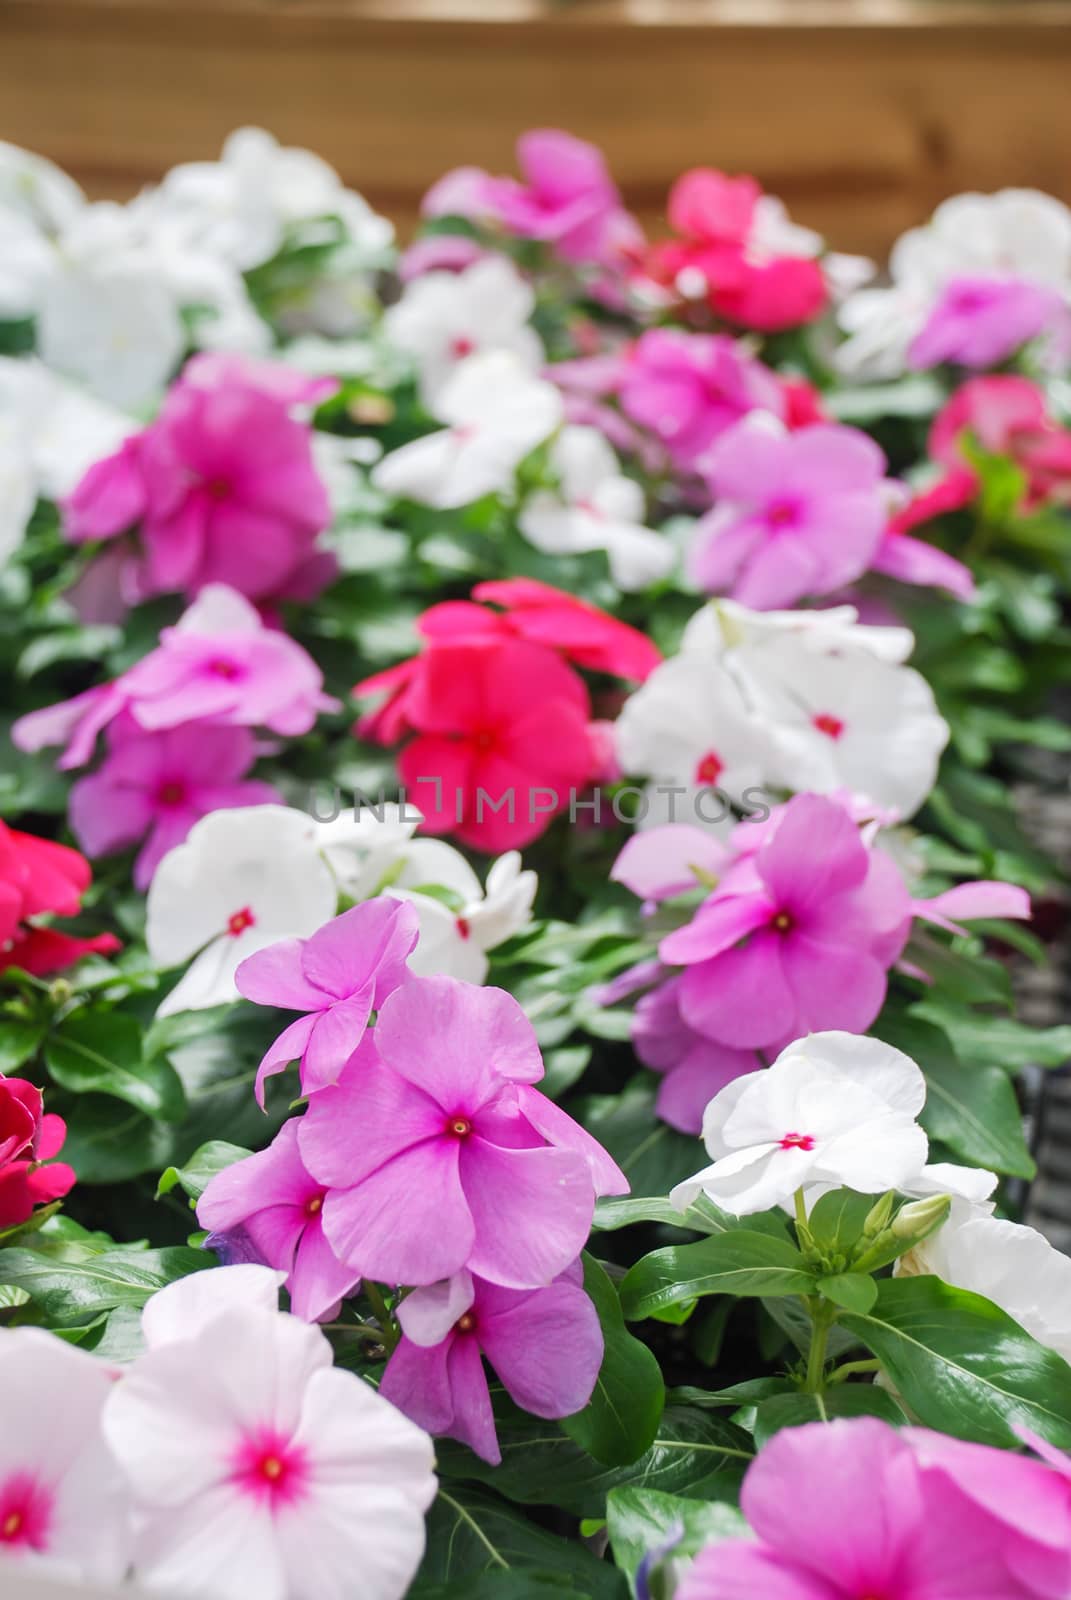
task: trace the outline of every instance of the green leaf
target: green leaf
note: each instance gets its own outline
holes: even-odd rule
[[[204,1252],[182,1247],[170,1247],[158,1250],[118,1250],[102,1252],[77,1261],[58,1261],[33,1249],[11,1249],[0,1253],[0,1282],[25,1290],[49,1320],[64,1322],[81,1321],[118,1306],[142,1306],[149,1297],[170,1282],[213,1265],[213,1258]]]
[[[69,1126],[62,1156],[77,1172],[80,1185],[120,1183],[147,1171],[159,1170],[172,1155],[170,1126],[132,1110],[117,1117],[115,1099],[102,1095],[84,1095],[63,1109]]]
[[[579,1541],[562,1539],[544,1530],[506,1502],[484,1492],[451,1482],[449,1488],[441,1488],[427,1518],[427,1551],[408,1600],[431,1600],[432,1596],[452,1595],[467,1596],[474,1592],[472,1585],[486,1574],[488,1595],[522,1594],[531,1571],[554,1580],[568,1593],[594,1600],[622,1600],[627,1588],[622,1574],[596,1558]]]
[[[1043,1029],[1032,1028],[1009,1017],[983,1014],[945,1004],[936,996],[920,1002],[912,1007],[912,1015],[931,1021],[946,1033],[961,1060],[982,1066],[995,1065],[1012,1074],[1025,1066],[1061,1067],[1071,1060],[1071,1025],[1066,1024]]]
[[[927,1101],[919,1120],[929,1136],[943,1142],[955,1155],[968,1164],[1027,1179],[1034,1177],[1036,1168],[1025,1141],[1022,1117],[1013,1087],[1006,1073],[996,1066],[964,1066],[949,1053],[941,1057],[931,1057],[926,1060]]]
[[[999,1308],[981,1296],[948,1286],[935,1277],[921,1276],[881,1281],[875,1308],[868,1314],[843,1313],[841,1321],[881,1362],[895,1390],[924,1425],[955,1436],[1005,1448],[1017,1448],[1016,1424],[1027,1426],[1063,1449],[1071,1448],[1071,1368],[1059,1355],[1039,1344]]]
[[[863,1273],[848,1272],[820,1277],[817,1286],[822,1295],[836,1305],[845,1309],[865,1313],[871,1309],[877,1297],[877,1284],[873,1278]]]
[[[783,1429],[817,1421],[864,1416],[875,1416],[895,1426],[903,1425],[907,1419],[893,1397],[884,1389],[874,1384],[858,1383],[844,1383],[825,1389],[821,1395],[800,1393],[776,1395],[761,1401],[756,1408],[754,1430],[755,1445],[761,1448],[773,1434]]]
[[[598,1462],[613,1466],[630,1464],[647,1451],[656,1433],[665,1403],[665,1388],[659,1364],[653,1353],[627,1330],[616,1290],[599,1262],[584,1253],[584,1287],[597,1309],[605,1343],[604,1356],[591,1400],[583,1410],[562,1420],[563,1430]]]
[[[865,1221],[880,1197],[873,1195],[863,1195],[846,1187],[823,1194],[815,1204],[808,1217],[808,1229],[815,1241],[827,1254],[847,1255],[862,1237]]]
[[[170,1165],[161,1175],[156,1192],[157,1200],[171,1191],[178,1185],[191,1201],[198,1201],[212,1176],[252,1154],[248,1149],[221,1141],[209,1141],[198,1149],[181,1168]]]
[[[636,1593],[635,1581],[638,1568],[647,1555],[675,1539],[672,1556],[692,1557],[708,1542],[729,1537],[750,1537],[747,1521],[735,1507],[682,1497],[647,1488],[623,1487],[610,1491],[607,1502],[607,1523],[615,1564],[627,1574],[632,1594]]]
[[[145,1059],[142,1053],[142,1030],[134,1017],[120,1012],[83,1009],[66,1018],[44,1044],[45,1062],[54,1081],[73,1094],[100,1093],[125,1101],[148,1117],[177,1122],[185,1112],[186,1104],[182,1085],[171,1063],[163,1058]]]
[[[674,1303],[710,1294],[757,1296],[801,1295],[815,1291],[815,1273],[790,1241],[743,1229],[686,1245],[658,1250],[640,1260],[627,1273],[621,1285],[621,1302],[626,1318],[635,1321]]]
[[[35,1055],[47,1031],[47,1022],[43,1020],[3,1017],[0,1021],[0,1075],[10,1075]]]
[[[465,1447],[449,1441],[437,1441],[438,1470],[449,1479],[472,1479],[486,1483],[511,1500],[528,1505],[555,1506],[578,1517],[602,1514],[609,1491],[626,1484],[688,1494],[698,1499],[734,1501],[753,1450],[748,1435],[722,1415],[700,1409],[697,1404],[672,1404],[663,1413],[655,1439],[641,1458],[625,1466],[607,1467],[594,1460],[555,1424],[541,1421],[514,1407],[505,1408],[498,1397],[495,1409],[502,1461],[496,1468],[484,1463]]]
[[[593,1230],[608,1232],[639,1223],[657,1223],[708,1234],[730,1231],[738,1226],[738,1220],[722,1212],[702,1194],[683,1213],[667,1200],[656,1197],[633,1197],[601,1199],[596,1203]]]

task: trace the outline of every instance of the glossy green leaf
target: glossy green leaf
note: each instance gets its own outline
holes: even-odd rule
[[[877,1297],[877,1282],[863,1272],[847,1272],[819,1277],[817,1287],[823,1297],[839,1307],[858,1312],[867,1312],[872,1308]]]
[[[808,1267],[799,1251],[788,1241],[740,1228],[696,1243],[654,1251],[629,1270],[621,1286],[621,1304],[628,1320],[637,1320],[675,1303],[709,1294],[748,1296],[800,1295],[815,1291],[815,1272]]]
[[[812,1422],[863,1416],[875,1416],[893,1425],[903,1425],[907,1419],[895,1400],[886,1390],[872,1383],[842,1383],[828,1388],[820,1395],[801,1393],[775,1395],[762,1401],[756,1406],[754,1429],[755,1445],[761,1448],[772,1435],[782,1429]]]
[[[205,1253],[181,1246],[154,1250],[117,1250],[98,1253],[78,1261],[58,1261],[35,1250],[18,1248],[0,1252],[0,1282],[26,1290],[48,1319],[64,1322],[80,1321],[118,1306],[142,1306],[149,1297],[170,1282],[213,1265],[213,1258]]]
[[[611,1491],[607,1501],[607,1524],[615,1563],[625,1572],[634,1595],[637,1570],[646,1556],[673,1540],[673,1557],[693,1556],[708,1542],[729,1537],[750,1537],[746,1519],[735,1507],[677,1496],[645,1487],[622,1487]]]
[[[963,1438],[1014,1449],[1020,1442],[1014,1425],[1025,1425],[1065,1449],[1071,1448],[1071,1367],[1053,1351],[1039,1344],[1005,1313],[983,1297],[947,1285],[933,1276],[882,1280],[874,1309],[866,1315],[843,1313],[840,1322],[881,1361],[894,1389],[925,1426]]]
[[[584,1286],[598,1312],[605,1345],[604,1356],[592,1397],[586,1409],[562,1420],[562,1426],[569,1436],[595,1459],[607,1465],[627,1465],[643,1455],[654,1439],[665,1402],[665,1388],[659,1364],[652,1352],[626,1329],[617,1291],[600,1264],[589,1255],[584,1256]]]
[[[165,1057],[143,1058],[142,1031],[135,1018],[122,1012],[82,1009],[65,1019],[47,1040],[44,1047],[45,1062],[54,1081],[69,1092],[102,1094],[124,1101],[148,1117],[174,1122],[182,1117],[187,1107],[181,1082],[171,1063]]]
[[[155,1195],[158,1199],[172,1191],[176,1186],[180,1187],[191,1201],[197,1201],[212,1178],[219,1172],[250,1155],[249,1149],[222,1141],[210,1141],[198,1148],[181,1168],[170,1165],[161,1175]]]

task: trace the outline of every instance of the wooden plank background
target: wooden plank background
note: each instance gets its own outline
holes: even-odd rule
[[[0,137],[47,154],[73,172],[94,195],[127,196],[177,161],[213,156],[229,128],[253,122],[325,156],[376,205],[408,228],[428,184],[450,166],[471,163],[511,171],[513,140],[526,126],[557,125],[602,143],[630,204],[657,230],[672,176],[690,164],[753,171],[804,220],[844,249],[881,253],[900,230],[925,217],[939,198],[956,190],[1031,183],[1071,200],[1071,2],[1060,0],[574,0],[138,0],[0,0]]]

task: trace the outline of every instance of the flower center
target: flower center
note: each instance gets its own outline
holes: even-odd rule
[[[231,492],[231,484],[225,479],[217,478],[209,481],[206,486],[209,497],[217,502],[227,499]]]
[[[493,748],[496,741],[496,737],[494,732],[490,730],[480,730],[474,736],[472,741],[476,750],[486,752]]]
[[[725,768],[723,762],[715,751],[709,750],[698,762],[695,771],[696,782],[708,785],[715,785]]]
[[[844,732],[845,726],[843,720],[831,713],[823,712],[813,716],[812,723],[817,730],[833,740],[838,740]]]
[[[458,916],[455,920],[455,924],[458,932],[462,939],[467,940],[471,937],[471,929],[469,921],[462,916]]]
[[[323,1193],[312,1196],[306,1203],[304,1209],[306,1215],[311,1218],[316,1216],[322,1211],[325,1195]]]
[[[241,669],[239,665],[229,658],[220,657],[212,660],[208,665],[208,671],[213,675],[226,680],[235,680],[241,675]]]
[[[591,499],[581,498],[574,503],[577,510],[600,522],[606,522],[606,514]]]
[[[452,339],[450,345],[450,353],[455,359],[460,360],[472,354],[477,347],[475,340],[466,335],[459,335]]]
[[[19,1534],[24,1524],[24,1514],[20,1511],[14,1511],[6,1516],[0,1527],[0,1538],[12,1543]]]
[[[256,919],[251,909],[247,906],[232,913],[227,921],[226,929],[228,936],[237,937],[249,928],[255,925]]]
[[[28,1475],[19,1473],[0,1486],[0,1547],[26,1547],[40,1552],[47,1548],[52,1506],[50,1493]]]
[[[787,911],[780,911],[773,917],[771,925],[774,930],[780,933],[786,933],[792,930],[796,924],[791,913]]]
[[[458,1139],[465,1139],[471,1134],[472,1125],[469,1119],[460,1115],[451,1118],[447,1123],[446,1132]]]
[[[156,795],[157,804],[167,807],[176,807],[181,805],[185,802],[187,793],[185,784],[178,780],[167,780],[158,787]]]
[[[272,1431],[244,1438],[234,1458],[232,1480],[240,1489],[262,1503],[267,1503],[273,1510],[277,1505],[295,1502],[303,1496],[307,1483],[307,1466],[304,1450]]]
[[[470,1333],[474,1331],[476,1324],[476,1320],[474,1314],[470,1311],[466,1311],[458,1320],[455,1325],[456,1332],[465,1333]]]
[[[766,519],[769,526],[775,528],[786,528],[799,522],[800,508],[796,502],[788,500],[776,500],[769,505],[767,510]]]
[[[789,1132],[784,1135],[780,1141],[780,1148],[787,1150],[797,1149],[809,1152],[813,1150],[815,1142],[814,1136],[795,1132]]]

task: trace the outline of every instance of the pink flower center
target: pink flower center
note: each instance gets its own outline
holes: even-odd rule
[[[468,1137],[472,1131],[471,1121],[463,1115],[457,1115],[448,1120],[445,1131],[451,1136],[460,1140]]]
[[[471,929],[469,921],[465,917],[458,916],[455,920],[455,924],[458,932],[462,939],[467,940],[471,937]]]
[[[787,1150],[797,1149],[809,1152],[813,1150],[815,1142],[814,1136],[795,1132],[789,1132],[784,1135],[780,1141],[780,1148]]]
[[[186,801],[187,795],[186,785],[180,780],[168,780],[159,785],[155,796],[157,804],[166,807],[179,807]]]
[[[309,1198],[306,1202],[304,1208],[304,1212],[307,1217],[311,1219],[319,1215],[322,1210],[325,1196],[323,1192]]]
[[[496,735],[493,730],[484,729],[478,731],[473,735],[472,744],[477,751],[486,752],[491,750],[496,745]]]
[[[475,438],[478,432],[477,424],[472,423],[455,425],[449,430],[456,444],[463,445],[469,443]]]
[[[252,910],[247,906],[232,913],[227,921],[226,930],[229,936],[236,937],[255,925],[256,919]]]
[[[782,934],[791,932],[795,926],[795,919],[789,911],[780,911],[771,919],[771,925],[774,930]]]
[[[768,526],[775,528],[786,528],[797,524],[800,519],[800,505],[795,501],[785,499],[772,501],[767,509],[766,518]]]
[[[294,1504],[303,1498],[307,1490],[309,1474],[305,1450],[272,1429],[244,1438],[235,1456],[231,1481],[247,1494],[273,1510],[280,1506]]]
[[[205,487],[210,498],[216,501],[226,500],[231,494],[232,486],[226,479],[217,478],[208,481]]]
[[[450,345],[450,352],[453,358],[460,360],[472,354],[477,347],[475,340],[465,335],[459,335],[452,339]]]
[[[234,680],[240,677],[242,669],[239,664],[229,658],[219,657],[208,662],[207,671],[213,675],[226,680]]]
[[[812,723],[817,730],[833,740],[838,740],[844,732],[845,726],[843,720],[831,713],[823,712],[813,716]]]
[[[586,514],[593,519],[600,522],[604,522],[606,518],[605,514],[598,505],[589,499],[580,499],[575,502],[576,509]]]
[[[724,769],[724,764],[715,751],[709,750],[696,765],[695,776],[696,782],[701,784],[712,785],[716,784]]]
[[[464,1334],[469,1334],[475,1331],[476,1325],[476,1319],[474,1314],[471,1310],[464,1312],[455,1324],[455,1331]]]
[[[0,1488],[0,1549],[21,1547],[41,1551],[46,1549],[52,1511],[52,1497],[46,1489],[27,1473],[15,1473]]]

